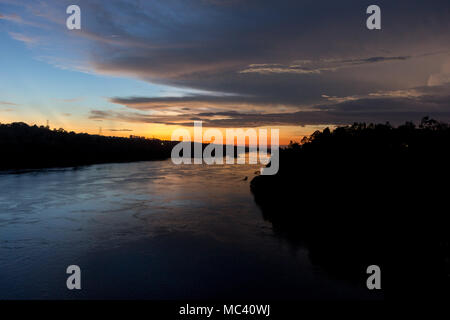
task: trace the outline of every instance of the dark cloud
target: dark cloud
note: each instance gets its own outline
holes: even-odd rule
[[[122,98],[118,97],[110,98],[109,101],[113,103],[124,105],[128,107],[140,110],[161,109],[177,106],[182,106],[188,104],[199,104],[203,103],[216,104],[235,104],[244,102],[248,100],[253,101],[252,97],[232,96],[197,95],[189,95],[181,97],[126,97]],[[182,107],[186,110],[190,109],[186,107]]]
[[[431,87],[419,87],[406,90],[379,92],[359,97],[344,97],[340,102],[317,105],[293,112],[241,112],[232,110],[226,111],[196,112],[189,111],[175,115],[154,114],[150,115],[132,111],[92,111],[91,119],[105,119],[131,122],[158,123],[170,125],[183,125],[192,126],[194,120],[202,120],[205,127],[245,127],[299,125],[315,125],[348,124],[355,122],[389,122],[397,124],[407,121],[417,121],[426,115],[445,121],[450,121],[450,84]]]
[[[315,2],[277,1],[276,5],[271,1],[168,1],[165,6],[128,6],[127,10],[149,34],[145,39],[150,44],[181,44],[176,48],[163,46],[152,49],[99,45],[92,55],[92,64],[99,72],[128,74],[153,82],[177,86],[233,94],[237,97],[213,97],[208,101],[221,103],[225,101],[248,103],[287,104],[302,105],[320,102],[322,94],[351,95],[420,85],[429,74],[426,68],[414,68],[419,57],[424,58],[427,54],[449,48],[444,39],[450,37],[448,3],[443,1],[437,1],[432,4],[422,1],[381,1],[377,4],[382,8],[383,28],[381,32],[370,32],[365,27],[365,5],[359,1],[319,1]],[[429,57],[430,69],[442,62],[443,56]],[[185,99],[202,102],[206,97],[196,96]],[[169,16],[170,26],[160,20]],[[114,11],[113,6],[104,10]]]

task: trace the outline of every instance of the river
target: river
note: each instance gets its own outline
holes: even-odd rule
[[[311,264],[307,248],[292,244],[274,234],[271,224],[263,219],[250,191],[249,184],[260,165],[187,165],[177,166],[168,161],[160,161],[94,165],[77,168],[42,170],[0,175],[0,299],[253,299],[323,299],[372,298],[367,289],[330,276],[319,267]],[[66,285],[66,267],[77,264],[81,269],[81,290],[67,290]]]

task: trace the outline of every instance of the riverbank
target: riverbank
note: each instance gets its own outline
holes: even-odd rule
[[[0,159],[0,170],[35,169],[57,167],[72,167],[102,163],[162,160],[170,158],[172,148],[178,142],[165,141],[154,139],[147,139],[136,137],[125,138],[119,137],[112,137],[82,133],[68,132],[62,129],[52,130],[46,127],[30,126],[24,123],[0,124],[0,148],[2,152]]]
[[[294,143],[280,152],[280,172],[274,176],[257,176],[251,182],[251,189],[265,219],[271,222],[279,235],[309,248],[311,261],[337,277],[361,283],[367,278],[366,269],[370,264],[378,265],[389,273],[389,279],[384,283],[393,290],[398,289],[402,294],[419,296],[425,293],[431,297],[439,296],[442,291],[449,293],[449,234],[446,220],[449,214],[445,210],[448,189],[441,184],[449,179],[450,143],[450,130],[448,125],[425,118],[418,127],[410,123],[397,127],[386,124],[371,125],[361,124],[318,131],[300,144]],[[422,291],[418,288],[429,288]]]
[[[24,170],[76,167],[87,165],[106,163],[117,163],[141,161],[164,160],[171,158],[172,150],[179,142],[131,136],[129,138],[94,135],[83,133],[68,132],[61,128],[57,130],[42,126],[30,126],[25,123],[19,122],[8,124],[0,124],[0,150],[2,150],[2,157],[0,157],[0,171],[7,171],[16,172]],[[202,155],[209,144],[205,143],[187,143],[187,150],[191,152],[187,157],[192,159],[199,156],[203,163]],[[233,152],[235,159],[242,153],[250,152],[247,145],[241,149],[234,145]],[[179,157],[183,157],[184,148],[175,152]],[[210,154],[215,157],[215,149]],[[220,145],[218,149],[222,148],[222,155],[224,146]],[[200,149],[201,153],[197,154]]]

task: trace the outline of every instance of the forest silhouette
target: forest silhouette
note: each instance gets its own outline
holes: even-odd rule
[[[272,222],[276,234],[308,249],[311,261],[327,273],[365,288],[367,279],[366,268],[370,265],[380,265],[382,272],[382,286],[387,294],[408,297],[440,298],[449,296],[450,283],[448,205],[450,125],[425,117],[418,126],[411,122],[395,127],[389,124],[369,124],[361,123],[318,131],[298,143],[292,143],[280,152],[280,170],[275,176],[257,176],[251,182],[251,189],[257,203],[262,209],[264,218]]]
[[[19,122],[10,124],[0,124],[0,150],[2,150],[2,157],[0,157],[0,169],[19,169],[57,167],[67,167],[110,162],[122,162],[152,160],[162,160],[170,157],[172,148],[177,142],[163,141],[155,139],[112,137],[82,133],[68,132],[63,129],[52,129],[42,126],[30,126],[24,123]]]
[[[74,167],[92,164],[158,160],[165,160],[170,158],[173,147],[179,143],[178,141],[170,141],[133,136],[128,138],[97,135],[82,133],[68,132],[62,128],[53,130],[48,127],[35,125],[31,126],[21,121],[9,124],[0,124],[0,147],[2,151],[2,157],[0,157],[0,170],[36,169],[58,167]],[[186,142],[190,144],[191,158],[195,157],[195,145],[201,144],[202,153],[208,143],[194,143]],[[242,150],[235,146],[233,156],[237,157]],[[248,152],[248,147],[243,147],[243,152]],[[184,156],[182,151],[179,156]],[[216,155],[213,150],[212,155]]]

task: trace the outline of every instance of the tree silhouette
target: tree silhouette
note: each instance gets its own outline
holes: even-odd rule
[[[20,122],[9,124],[0,124],[0,149],[2,153],[0,160],[0,169],[13,169],[74,166],[108,162],[121,162],[145,160],[169,159],[173,145],[177,142],[162,141],[157,139],[140,139],[102,136],[98,135],[91,135],[83,133],[67,132],[63,128],[51,130],[43,126],[31,126]]]
[[[280,152],[280,169],[276,176],[256,176],[251,183],[251,189],[257,202],[262,209],[264,217],[272,222],[276,232],[294,243],[306,245],[313,261],[330,273],[365,286],[365,267],[377,263],[387,274],[385,288],[407,295],[411,295],[428,292],[429,297],[448,295],[450,285],[448,211],[448,191],[450,152],[450,125],[425,117],[417,127],[409,121],[397,128],[387,124],[371,124],[361,123],[315,132],[298,143],[294,142]]]

